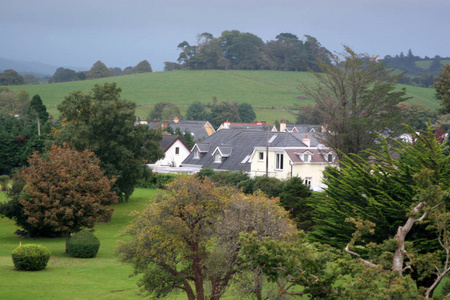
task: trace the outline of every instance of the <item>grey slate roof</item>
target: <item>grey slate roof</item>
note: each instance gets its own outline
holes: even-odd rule
[[[305,135],[295,133],[285,132],[269,132],[269,133],[258,130],[240,129],[228,129],[218,131],[195,145],[189,155],[182,163],[183,166],[199,166],[211,168],[218,170],[231,170],[236,171],[241,170],[246,172],[250,171],[250,162],[246,158],[250,156],[255,147],[262,147],[266,146],[267,137],[269,140],[269,147],[307,147],[302,141]],[[221,152],[222,156],[222,162],[218,163],[214,162],[214,153],[218,148]],[[199,159],[194,158],[194,151],[200,151]]]
[[[206,130],[205,125],[208,121],[203,121],[183,120],[179,120],[177,124],[173,120],[169,120],[168,125],[174,130],[175,130],[180,127],[180,131],[183,133],[187,130],[190,132],[194,141],[198,141],[203,139],[209,136],[207,131]]]

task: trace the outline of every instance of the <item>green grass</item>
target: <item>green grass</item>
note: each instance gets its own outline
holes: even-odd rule
[[[433,60],[423,60],[421,61],[416,61],[415,64],[416,66],[425,70],[429,70],[429,69],[433,62]],[[441,64],[448,65],[446,64],[450,64],[450,60],[441,60]]]
[[[192,71],[188,70],[180,71],[147,73],[91,80],[52,84],[8,87],[14,90],[24,89],[32,96],[36,94],[40,95],[50,114],[59,117],[57,106],[71,91],[80,90],[87,93],[96,83],[115,82],[123,89],[122,97],[135,102],[138,106],[136,112],[141,118],[145,118],[154,104],[163,101],[171,102],[179,105],[181,112],[184,113],[189,105],[196,100],[206,104],[213,104],[213,96],[219,101],[244,102],[251,103],[257,114],[257,119],[272,123],[276,120],[286,118],[295,120],[284,110],[295,103],[304,104],[310,104],[312,100],[303,100],[296,98],[305,94],[299,88],[300,82],[309,85],[314,84],[315,80],[312,75],[306,72],[258,71],[212,70]],[[434,98],[434,90],[429,88],[423,88],[408,86],[404,86],[411,97],[411,102],[420,103],[432,109],[436,108],[439,104]]]
[[[111,222],[107,224],[98,224],[95,228],[95,235],[102,241],[97,258],[87,259],[80,259],[72,258],[65,254],[65,239],[36,239],[18,238],[13,234],[17,228],[10,219],[0,219],[0,299],[141,299],[142,297],[138,295],[137,278],[128,276],[132,271],[131,266],[119,262],[114,252],[118,239],[117,235],[128,223],[130,219],[130,213],[143,207],[151,196],[155,194],[156,190],[136,189],[129,202],[115,205],[115,211]],[[48,266],[44,271],[32,272],[15,271],[11,258],[11,252],[21,244],[41,244],[48,248],[52,253]],[[5,201],[4,193],[0,193],[0,201]]]

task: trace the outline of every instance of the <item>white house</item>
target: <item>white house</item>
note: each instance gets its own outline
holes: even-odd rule
[[[190,153],[190,149],[188,145],[177,135],[172,135],[165,133],[161,141],[160,148],[165,152],[165,157],[159,160],[152,164],[147,164],[152,170],[156,172],[167,173],[168,168],[178,168],[184,160]]]

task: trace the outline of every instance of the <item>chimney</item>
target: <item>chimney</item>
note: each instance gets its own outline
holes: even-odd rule
[[[308,147],[310,147],[310,140],[306,134],[304,139],[302,139],[302,142]]]
[[[173,121],[175,121],[173,122],[177,124],[179,122],[179,118],[176,116],[175,116]]]
[[[324,124],[322,124],[321,129],[321,131],[322,133],[327,132],[327,126],[324,122]]]
[[[280,132],[284,132],[286,129],[286,122],[282,121],[281,123],[280,121]]]

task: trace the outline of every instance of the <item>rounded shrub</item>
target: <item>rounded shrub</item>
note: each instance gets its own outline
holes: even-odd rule
[[[15,249],[12,253],[12,259],[16,270],[29,271],[37,271],[42,270],[46,267],[51,255],[50,251],[45,247],[40,245],[32,244],[25,244],[27,245],[22,245]]]
[[[83,230],[73,235],[69,240],[68,245],[68,252],[70,256],[78,258],[91,258],[96,256],[100,246],[100,242],[96,236],[92,233],[85,230]]]

